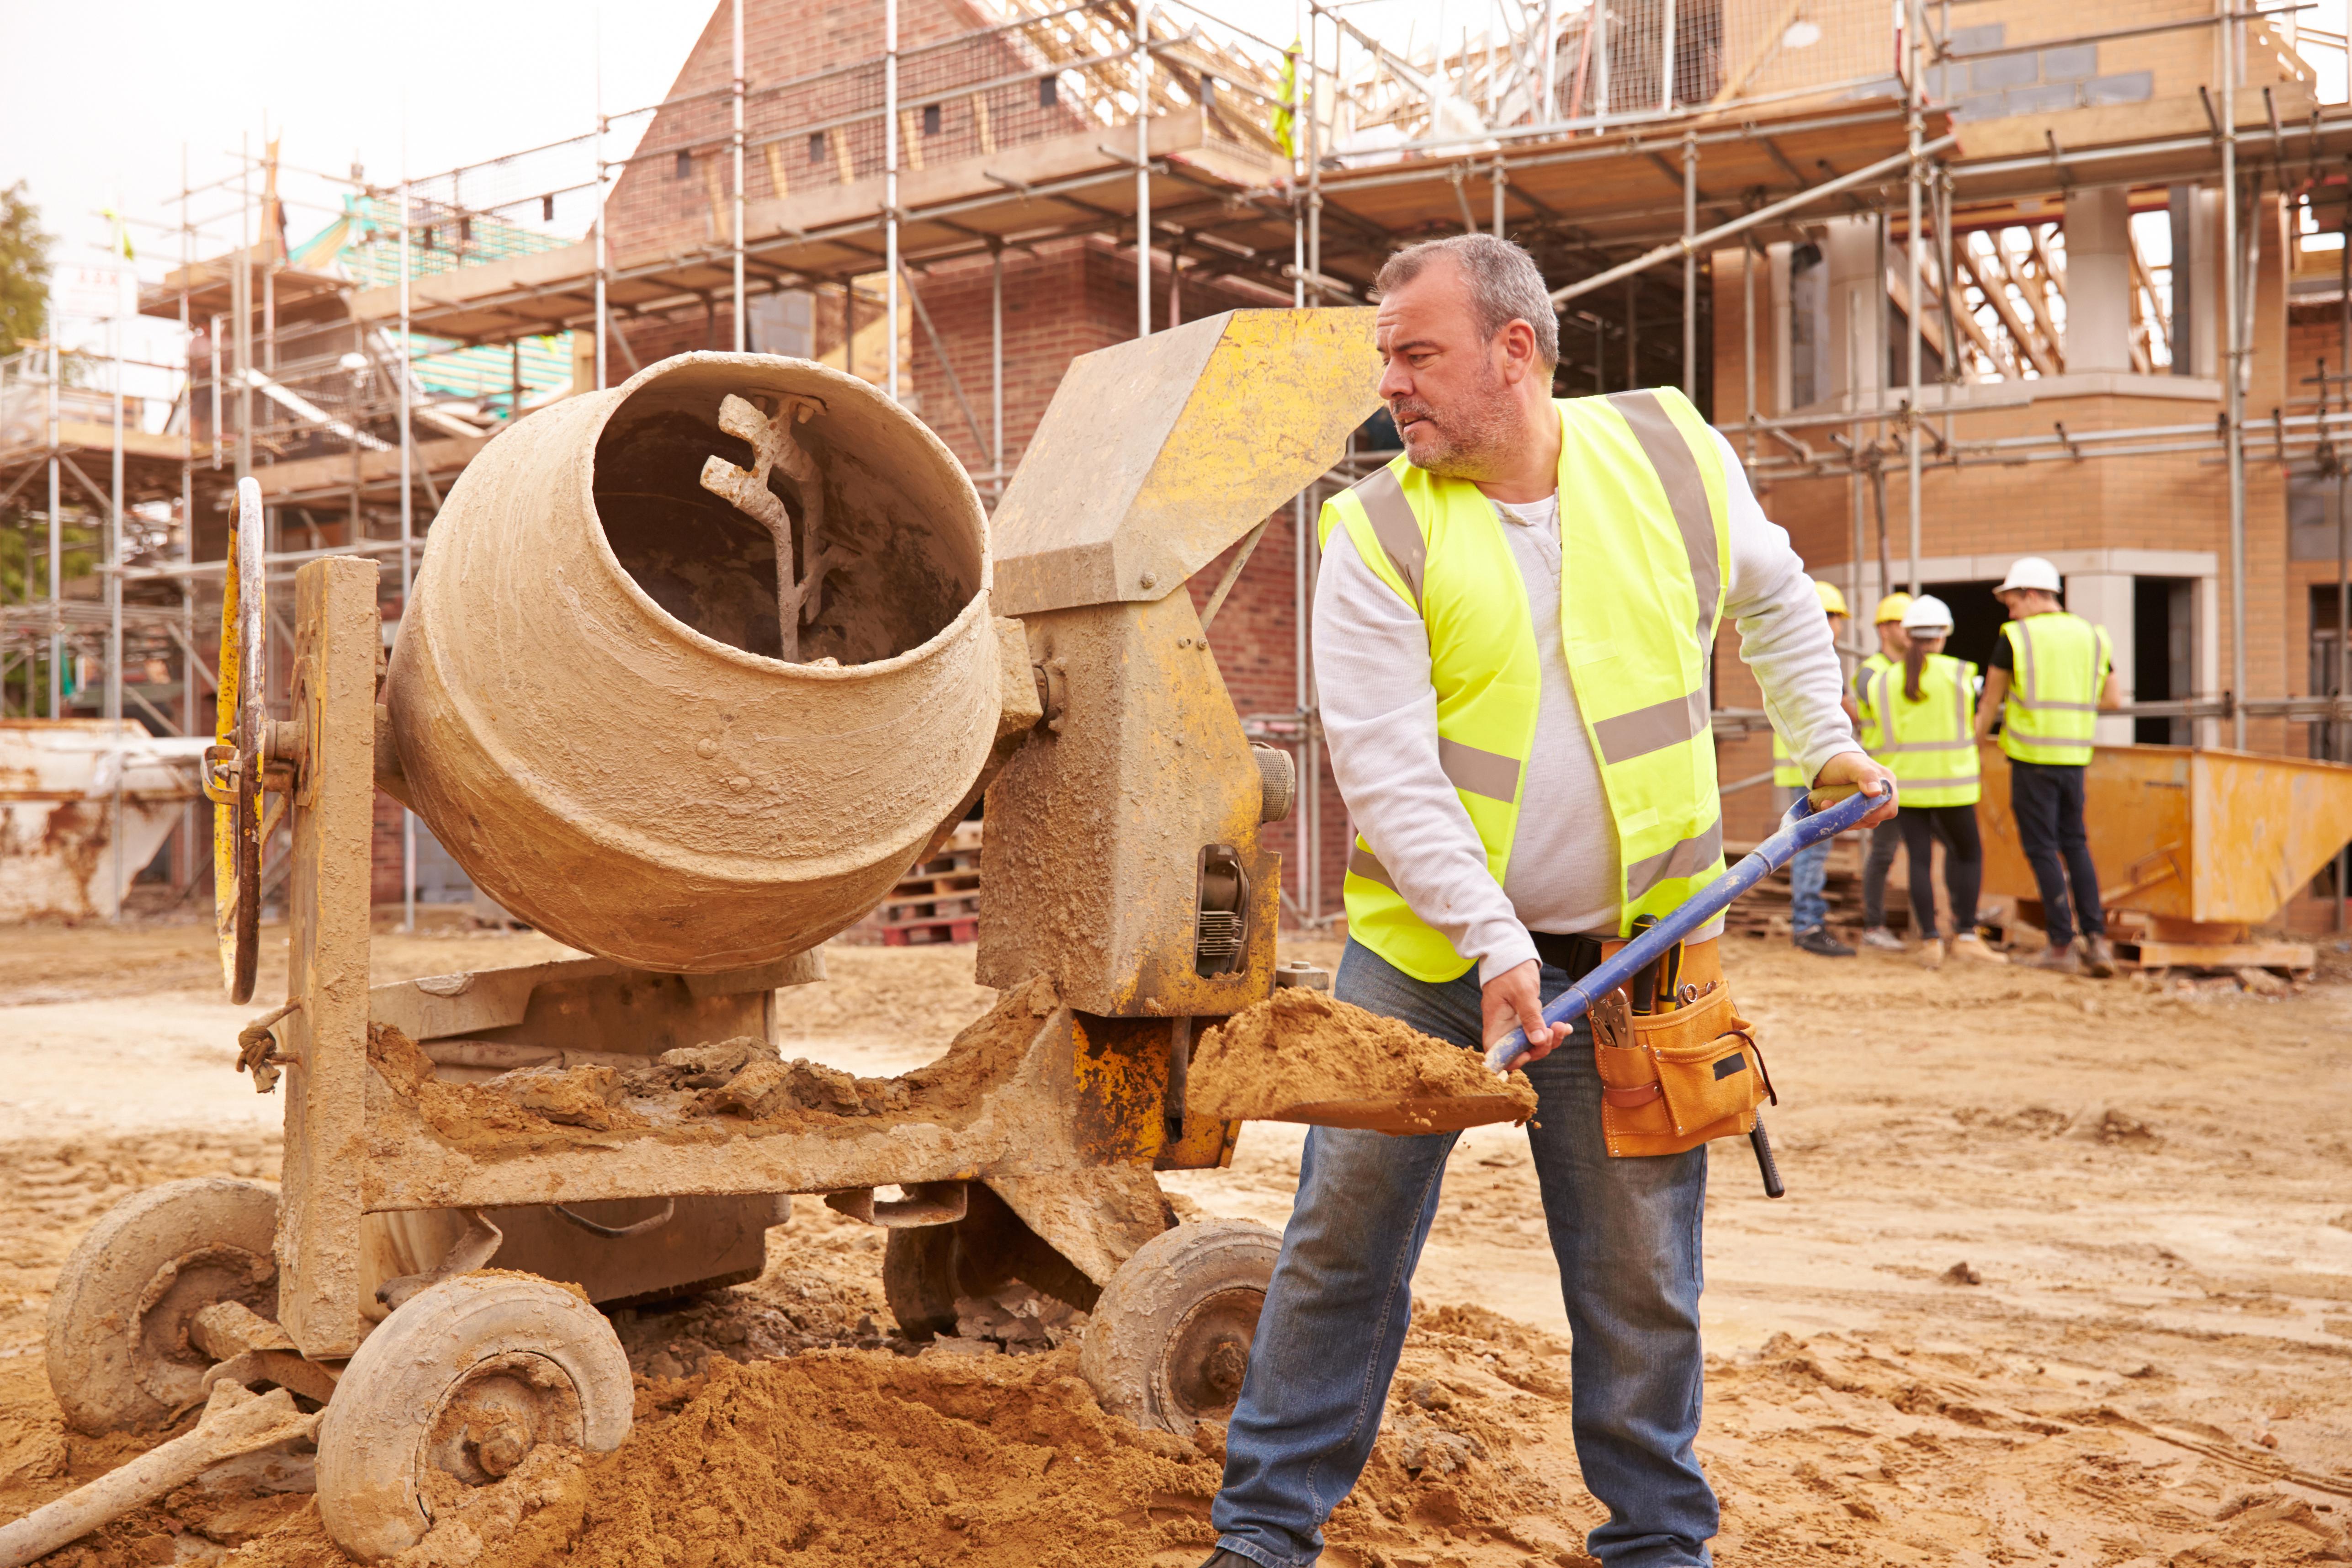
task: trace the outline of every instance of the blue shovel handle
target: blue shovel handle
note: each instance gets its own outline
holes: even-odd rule
[[[1568,988],[1542,1010],[1547,1025],[1569,1024],[1728,907],[1738,897],[1788,863],[1800,851],[1853,826],[1885,800],[1886,795],[1857,794],[1821,810],[1812,810],[1809,796],[1801,797],[1783,818],[1778,830],[1727,871]],[[1528,1050],[1525,1029],[1516,1029],[1486,1051],[1486,1065],[1498,1074],[1507,1071]],[[1895,785],[1887,780],[1885,790],[1891,795]]]

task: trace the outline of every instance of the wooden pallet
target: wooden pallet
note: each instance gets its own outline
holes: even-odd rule
[[[944,942],[964,943],[976,941],[979,900],[982,823],[961,823],[938,857],[910,868],[870,914],[835,939],[851,944],[919,945]]]

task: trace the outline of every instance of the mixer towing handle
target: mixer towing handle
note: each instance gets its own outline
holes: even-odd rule
[[[1542,1010],[1544,1022],[1553,1025],[1573,1023],[1598,1001],[1629,981],[1769,874],[1786,866],[1798,852],[1851,828],[1895,793],[1891,779],[1881,795],[1857,794],[1816,811],[1810,795],[1800,797],[1781,821],[1779,829],[1738,863],[1565,990]],[[1498,1074],[1507,1072],[1528,1049],[1525,1029],[1516,1029],[1486,1051],[1486,1065]]]

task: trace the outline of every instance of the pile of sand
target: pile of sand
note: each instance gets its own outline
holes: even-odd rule
[[[1487,1070],[1479,1053],[1423,1034],[1402,1023],[1305,987],[1286,987],[1203,1036],[1188,1071],[1187,1105],[1208,1115],[1231,1120],[1285,1120],[1296,1107],[1337,1101],[1440,1100],[1505,1096],[1511,1110],[1481,1120],[1524,1121],[1537,1110],[1537,1092],[1521,1071],[1499,1079]]]
[[[1222,1473],[1222,1431],[1204,1425],[1192,1439],[1139,1430],[1102,1412],[1069,1350],[989,1358],[823,1351],[746,1365],[718,1360],[698,1378],[639,1378],[635,1426],[619,1451],[593,1458],[536,1456],[504,1482],[475,1492],[399,1563],[401,1568],[644,1568],[648,1565],[942,1568],[1128,1568],[1205,1556],[1214,1541],[1207,1515]],[[1527,1428],[1495,1402],[1514,1390],[1467,1370],[1499,1346],[1483,1340],[1457,1369],[1444,1352],[1460,1321],[1419,1335],[1364,1483],[1331,1523],[1333,1542],[1353,1545],[1358,1562],[1447,1539],[1479,1547],[1477,1563],[1573,1562],[1574,1528],[1552,1521],[1563,1500],[1517,1457]],[[289,1501],[283,1520],[224,1559],[224,1568],[344,1568],[310,1502]],[[117,1560],[94,1552],[88,1568]]]

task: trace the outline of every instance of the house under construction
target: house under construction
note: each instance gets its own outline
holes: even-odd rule
[[[1538,258],[1562,316],[1561,395],[1678,384],[1729,437],[1811,570],[1865,607],[1890,586],[1926,587],[1956,607],[1955,654],[1982,661],[2000,616],[1989,589],[2019,553],[2056,562],[2072,607],[2108,627],[2133,710],[2100,721],[2103,743],[2195,742],[2296,756],[2347,756],[2345,440],[2352,436],[2351,106],[2320,99],[2344,74],[2344,38],[2298,27],[2293,9],[2217,10],[2185,0],[2104,0],[2056,12],[2014,1],[1515,0],[1507,33],[1383,37],[1317,4],[1299,40],[1261,40],[1185,5],[1028,0],[722,0],[665,100],[524,153],[388,188],[355,175],[341,209],[291,242],[272,153],[179,204],[181,262],[139,305],[187,331],[177,397],[148,407],[100,391],[107,369],[37,348],[0,365],[0,525],[24,530],[37,592],[0,610],[0,685],[10,714],[127,715],[163,733],[206,728],[229,491],[249,473],[268,500],[273,574],[324,552],[373,556],[391,626],[447,489],[505,424],[677,352],[734,348],[817,358],[885,386],[929,423],[990,498],[1000,492],[1074,356],[1229,307],[1358,305],[1398,244],[1468,228],[1508,235]],[[1310,491],[1195,580],[1224,679],[1256,738],[1292,748],[1315,788],[1268,840],[1289,858],[1288,913],[1305,922],[1336,914],[1349,829],[1319,753],[1305,627],[1319,493]],[[1768,737],[1745,668],[1725,657],[1715,700],[1730,837],[1759,837],[1769,818]],[[378,897],[436,896],[458,879],[383,800]],[[156,871],[184,884],[205,865],[194,814]],[[1377,419],[1323,486],[1343,485],[1391,454]],[[2334,872],[2288,910],[2303,924],[2342,917]]]

